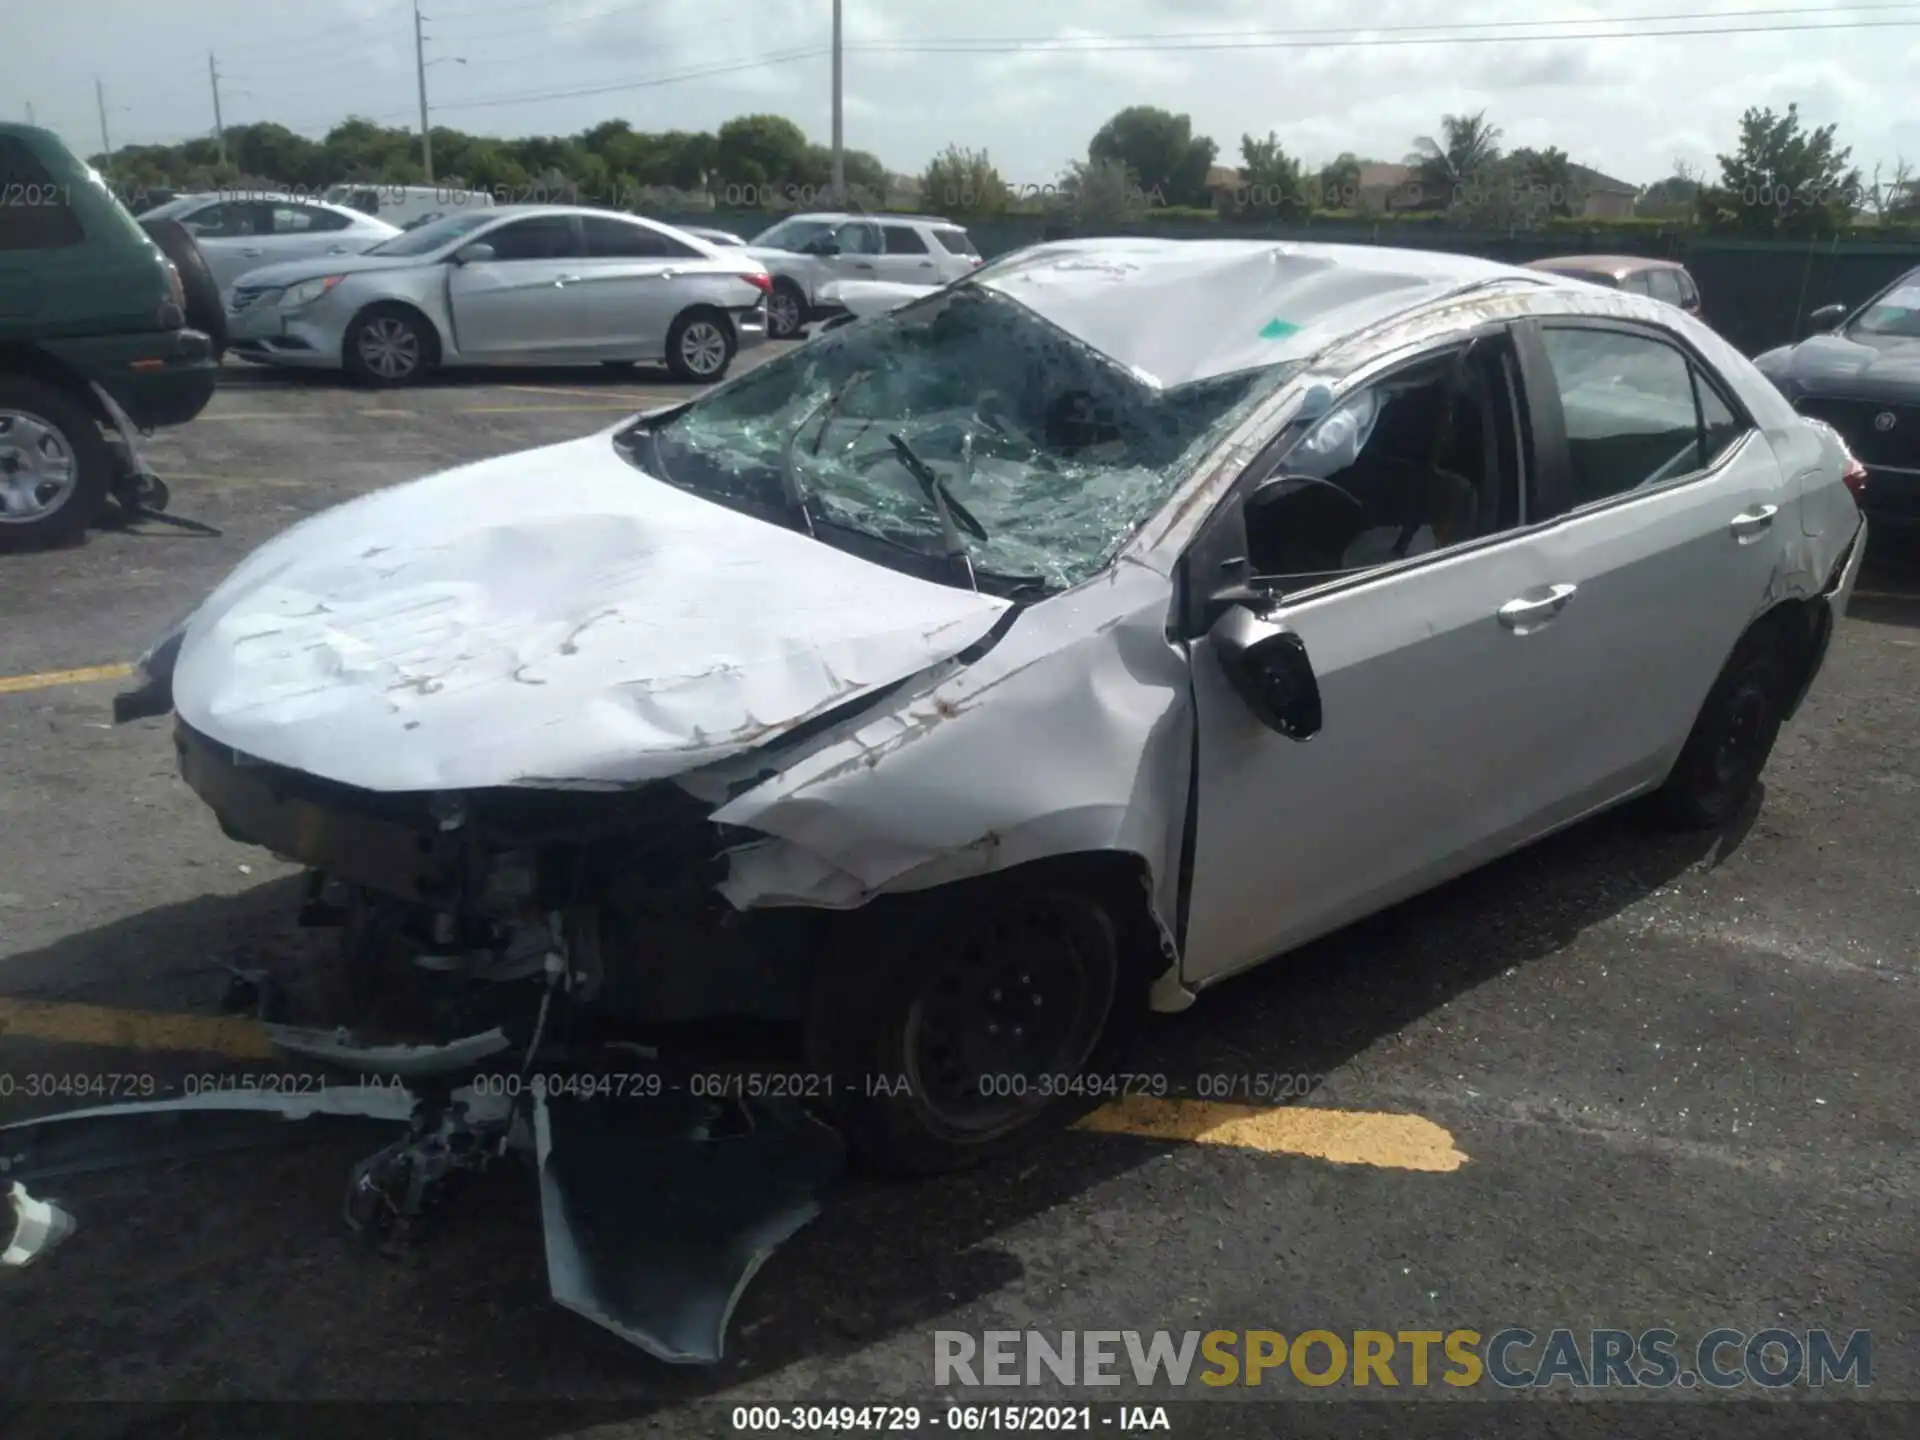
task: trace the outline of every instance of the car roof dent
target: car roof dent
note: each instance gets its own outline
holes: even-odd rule
[[[1137,374],[1144,382],[1163,389],[1311,357],[1338,339],[1398,314],[1419,308],[1467,287],[1502,278],[1538,280],[1538,274],[1474,258],[1434,252],[1237,240],[1179,241],[1139,236],[1038,244],[981,269],[973,280],[1007,295]]]

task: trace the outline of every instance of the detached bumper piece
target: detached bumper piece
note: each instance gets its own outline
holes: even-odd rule
[[[68,1212],[26,1193],[25,1182],[274,1143],[298,1129],[284,1122],[326,1115],[406,1124],[402,1135],[353,1169],[344,1208],[347,1227],[391,1254],[401,1249],[440,1208],[454,1182],[518,1151],[536,1154],[550,1291],[555,1301],[669,1363],[710,1364],[722,1359],[727,1328],[740,1295],[767,1257],[819,1212],[822,1191],[841,1171],[844,1151],[839,1136],[796,1105],[697,1100],[671,1090],[655,1100],[552,1097],[537,1077],[514,1100],[461,1088],[442,1099],[423,1099],[398,1084],[332,1087],[315,1093],[224,1092],[79,1110],[0,1127],[0,1182],[11,1182],[15,1237],[0,1259],[9,1268],[38,1259],[77,1228]]]

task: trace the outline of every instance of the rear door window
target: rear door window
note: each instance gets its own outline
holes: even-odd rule
[[[1653,298],[1678,306],[1682,303],[1683,298],[1677,272],[1665,269],[1658,269],[1647,272],[1649,291]]]
[[[587,256],[591,258],[701,258],[698,251],[646,226],[606,217],[589,216],[582,219]]]
[[[979,252],[967,232],[956,227],[935,227],[932,232],[942,247],[952,254],[979,258]]]
[[[72,207],[71,186],[57,179],[23,143],[10,137],[0,137],[0,251],[61,248],[82,243],[85,234]]]
[[[917,231],[908,226],[888,225],[883,227],[886,253],[892,255],[913,255],[930,253],[928,247]]]
[[[1563,409],[1572,474],[1572,505],[1577,508],[1666,483],[1704,470],[1734,445],[1746,429],[1710,381],[1678,347],[1648,335],[1596,328],[1549,326],[1540,331]]]

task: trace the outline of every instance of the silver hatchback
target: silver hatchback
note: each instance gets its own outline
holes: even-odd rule
[[[528,206],[476,209],[445,216],[352,257],[326,257],[271,266],[242,275],[228,298],[228,323],[233,353],[265,364],[345,371],[360,382],[392,386],[415,382],[441,365],[664,363],[683,382],[710,383],[723,378],[737,353],[763,343],[770,277],[759,262],[667,226],[636,217],[578,207]]]

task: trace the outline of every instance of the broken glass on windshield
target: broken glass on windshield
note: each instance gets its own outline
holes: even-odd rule
[[[1164,502],[1217,438],[1294,367],[1276,366],[1162,391],[1017,303],[985,286],[962,285],[858,326],[833,331],[704,397],[654,431],[661,477],[682,488],[753,509],[788,513],[796,477],[813,521],[869,535],[936,559],[947,553],[940,510],[891,437],[933,472],[940,490],[985,533],[967,538],[972,567],[984,576],[1037,577],[1050,589],[1071,586],[1102,570],[1128,536]]]

